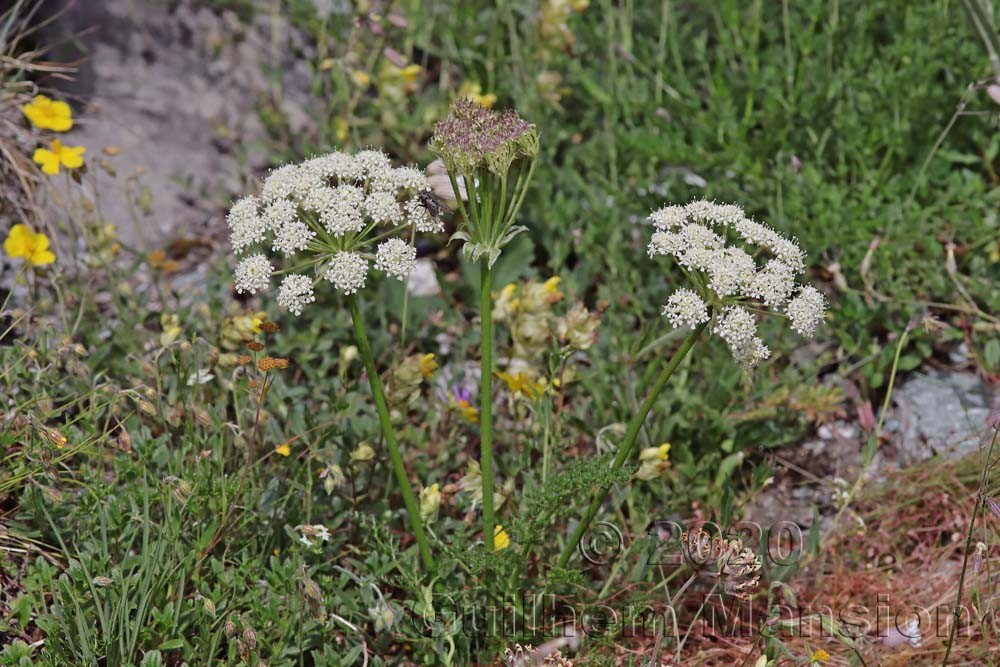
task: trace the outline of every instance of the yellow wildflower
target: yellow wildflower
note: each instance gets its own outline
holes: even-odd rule
[[[538,398],[544,391],[544,387],[540,382],[533,381],[525,372],[521,371],[516,374],[506,373],[508,372],[497,373],[497,377],[504,381],[510,391],[515,394],[519,393],[532,400]]]
[[[456,385],[453,389],[452,394],[449,398],[449,401],[452,406],[459,410],[465,420],[473,424],[478,422],[478,410],[471,402],[471,391],[461,388]]]
[[[494,531],[494,551],[500,551],[510,547],[510,537],[501,524],[496,524]]]
[[[639,456],[641,463],[639,470],[636,473],[636,477],[641,480],[650,481],[658,478],[664,474],[670,468],[669,457],[669,452],[671,447],[669,443],[664,443],[657,447],[652,447],[641,449]]]
[[[261,332],[261,326],[264,322],[264,319],[261,317],[252,317],[250,321],[250,325],[252,332],[256,334]]]
[[[401,69],[401,75],[404,82],[408,84],[412,84],[416,82],[422,70],[420,66],[415,64],[411,64]]]
[[[822,649],[816,649],[810,658],[811,664],[815,666],[828,661],[832,657],[829,653]]]
[[[86,149],[81,146],[76,147],[64,146],[60,140],[52,140],[51,150],[40,148],[36,149],[33,155],[33,161],[40,165],[43,172],[49,175],[55,175],[59,173],[60,165],[68,169],[75,169],[83,166],[84,162],[82,156]]]
[[[492,108],[497,100],[497,95],[490,93],[482,93],[481,85],[477,82],[473,81],[466,81],[460,87],[457,96],[461,99],[470,99],[477,104],[486,108]]]
[[[371,79],[369,75],[365,72],[360,70],[355,70],[351,75],[353,82],[357,85],[361,87],[367,87],[371,84]]]
[[[48,237],[42,233],[35,233],[25,224],[15,224],[11,229],[7,238],[4,243],[4,250],[10,258],[24,258],[29,266],[52,264],[55,260],[55,254],[49,249],[50,243]]]
[[[428,378],[432,376],[435,370],[439,367],[435,359],[435,355],[432,353],[422,355],[419,365],[420,373],[424,378]]]
[[[517,313],[520,307],[520,299],[516,296],[518,288],[517,284],[511,283],[503,287],[498,295],[494,295],[495,302],[493,312],[493,318],[497,321],[503,321],[510,315]]]
[[[291,450],[289,443],[285,442],[274,449],[275,453],[281,456],[286,457],[290,456]]]
[[[40,129],[61,132],[69,131],[73,127],[72,110],[66,102],[51,99],[44,95],[38,94],[30,102],[22,107],[22,112],[34,126]]]

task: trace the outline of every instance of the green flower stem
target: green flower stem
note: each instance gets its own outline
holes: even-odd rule
[[[471,219],[466,207],[465,202],[461,195],[461,191],[456,176],[451,173],[451,171],[448,171],[448,176],[451,183],[457,204],[467,228],[471,229]]]
[[[492,383],[493,361],[492,304],[492,273],[488,261],[480,261],[481,273],[481,345],[480,422],[481,456],[480,464],[482,477],[483,502],[484,539],[489,552],[493,552],[495,524],[494,507],[494,488],[492,442]]]
[[[374,398],[382,432],[387,443],[394,472],[400,487],[413,532],[417,541],[422,559],[427,568],[432,568],[434,563],[424,530],[419,507],[408,480],[401,453],[393,430],[385,397],[365,330],[355,294],[347,297],[353,322],[360,355],[363,361]]]
[[[518,182],[515,186],[514,193],[516,200],[510,209],[505,221],[503,221],[504,231],[512,225],[523,203],[526,193],[534,172],[538,160],[531,160],[527,172],[522,183],[521,178],[519,174]]]
[[[619,447],[617,454],[611,468],[615,473],[632,457],[638,435],[654,403],[676,369],[697,341],[708,323],[702,323],[693,330],[660,373],[639,409],[629,424],[625,438]],[[558,566],[564,569],[590,525],[611,488],[611,484],[604,484],[593,498],[587,512],[570,537],[559,558]]]

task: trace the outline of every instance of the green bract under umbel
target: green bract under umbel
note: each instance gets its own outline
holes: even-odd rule
[[[485,257],[492,268],[502,249],[514,236],[527,228],[513,224],[531,178],[539,148],[539,140],[535,126],[525,121],[514,111],[494,112],[469,100],[459,100],[453,105],[448,117],[437,124],[429,147],[442,161],[448,172],[464,224],[451,238],[466,241],[463,250],[467,258],[476,261]],[[462,179],[468,197],[463,197],[458,179]]]

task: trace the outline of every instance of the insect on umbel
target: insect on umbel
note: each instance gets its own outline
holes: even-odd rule
[[[450,213],[451,211],[438,196],[429,191],[424,190],[417,193],[416,197],[420,204],[433,216],[438,218],[442,217],[445,213]]]

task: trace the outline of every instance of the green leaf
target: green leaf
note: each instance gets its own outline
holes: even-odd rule
[[[741,465],[744,459],[744,451],[738,451],[724,458],[720,464],[715,482],[716,486],[721,487],[730,477],[735,469]]]

